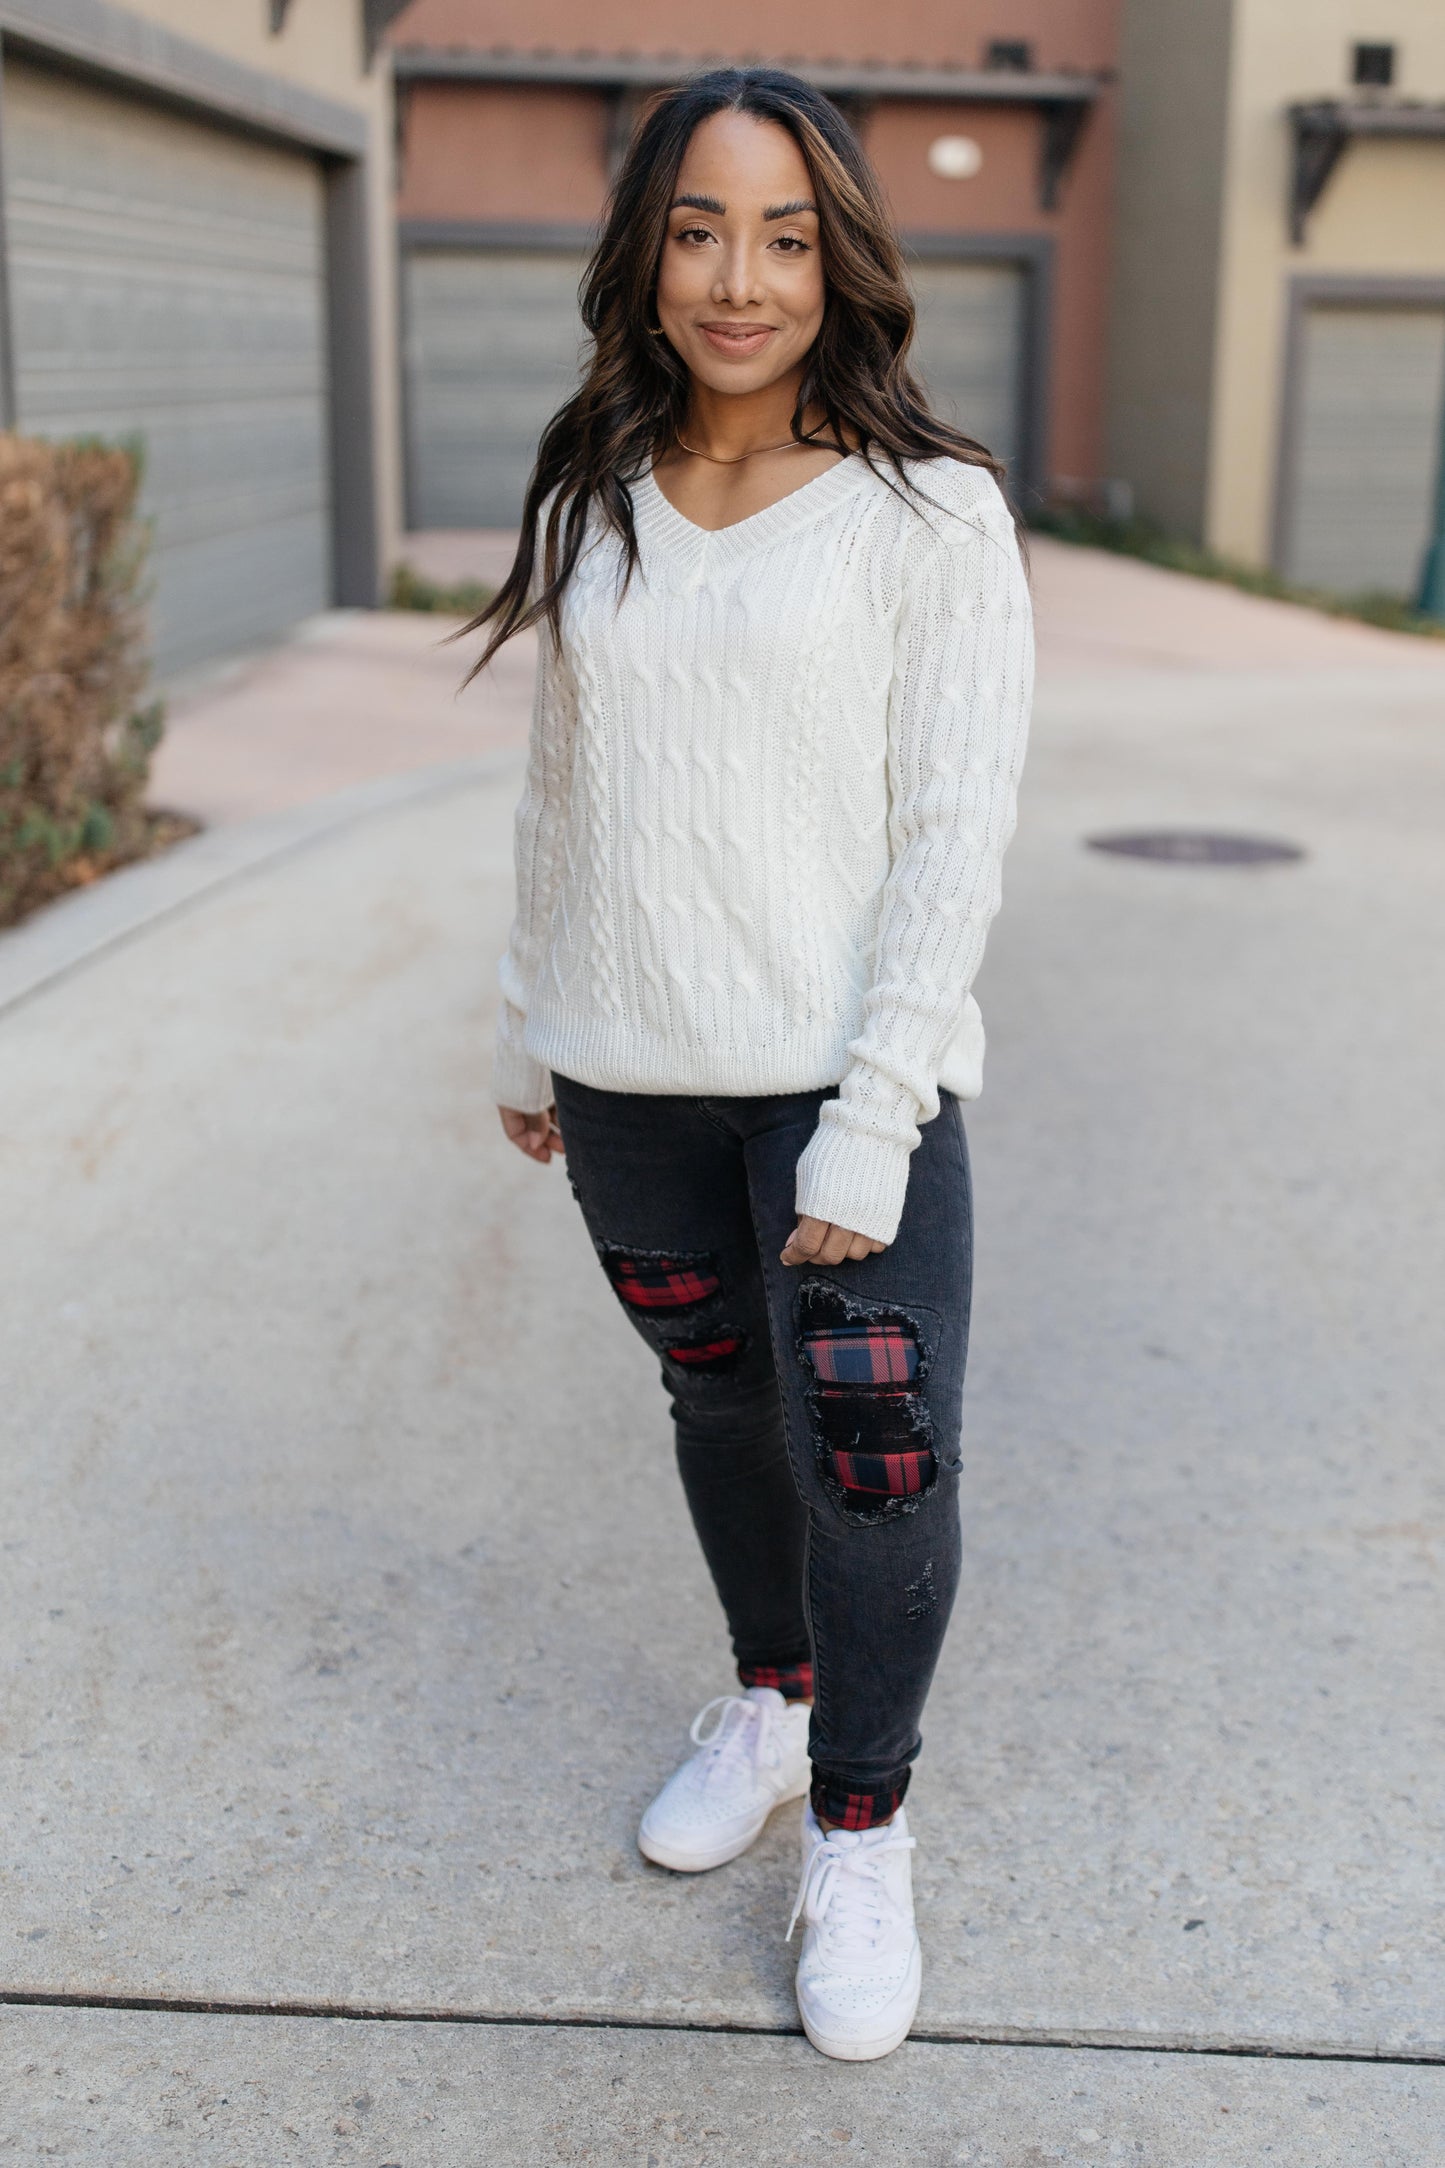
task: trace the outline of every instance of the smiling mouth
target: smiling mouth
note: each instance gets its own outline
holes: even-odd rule
[[[740,355],[749,355],[755,352],[774,335],[775,326],[755,323],[739,324],[717,323],[703,323],[698,327],[711,344],[722,352]]]

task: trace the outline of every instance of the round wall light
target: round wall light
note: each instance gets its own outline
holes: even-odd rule
[[[941,177],[953,180],[969,179],[977,175],[983,163],[983,153],[980,144],[973,138],[961,135],[942,135],[931,142],[927,155],[928,164],[932,172]]]

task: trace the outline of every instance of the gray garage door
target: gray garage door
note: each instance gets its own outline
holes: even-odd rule
[[[1346,306],[1310,305],[1302,324],[1292,487],[1284,510],[1282,568],[1291,579],[1337,592],[1379,591],[1404,597],[1416,592],[1428,537],[1445,399],[1445,307]]]
[[[322,186],[315,162],[6,59],[4,159],[19,426],[36,434],[140,438],[145,456],[144,506],[154,519],[154,650],[161,675],[257,642],[327,604],[330,595]]]
[[[406,254],[405,285],[409,524],[414,528],[515,526],[540,430],[575,383],[581,328],[575,296],[583,260],[578,256],[508,250],[456,250],[415,247]],[[925,262],[914,269],[920,306],[919,361],[940,410],[1009,460],[1020,446],[1020,389],[1023,354],[1023,274],[1017,265]]]
[[[1025,272],[1011,263],[962,263],[924,260],[911,266],[918,307],[918,330],[914,357],[939,413],[1012,465],[1022,449],[1022,392],[1025,339]]]
[[[520,250],[417,249],[409,250],[404,263],[404,297],[409,525],[414,528],[515,527],[541,428],[575,385],[582,329],[577,307],[580,255]]]

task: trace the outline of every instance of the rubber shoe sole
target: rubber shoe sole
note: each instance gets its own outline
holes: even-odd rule
[[[638,1834],[638,1848],[646,1858],[655,1864],[683,1873],[708,1871],[739,1856],[756,1842],[772,1813],[778,1808],[803,1797],[809,1789],[809,1776],[805,1775],[796,1786],[783,1792],[740,1833],[706,1847],[690,1846],[686,1850],[649,1830],[645,1815]]]

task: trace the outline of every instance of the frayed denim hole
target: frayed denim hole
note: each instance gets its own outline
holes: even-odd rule
[[[904,1587],[905,1617],[909,1620],[918,1620],[928,1616],[936,1609],[938,1597],[935,1582],[935,1570],[933,1561],[929,1560],[915,1580]]]
[[[599,1256],[616,1295],[631,1312],[644,1316],[693,1310],[713,1300],[723,1291],[723,1278],[717,1252],[654,1251],[621,1245],[599,1245]]]
[[[741,1331],[721,1327],[716,1333],[684,1341],[672,1341],[662,1348],[663,1357],[685,1378],[707,1378],[729,1373],[734,1369],[749,1344],[748,1335]]]
[[[812,1394],[810,1400],[816,1458],[824,1486],[849,1519],[870,1524],[916,1510],[937,1489],[938,1469],[929,1410],[916,1392],[884,1392],[856,1388]]]
[[[862,1299],[828,1281],[813,1279],[801,1284],[795,1303],[795,1351],[813,1386],[831,1382],[821,1377],[808,1348],[809,1340],[837,1349],[839,1336],[882,1334],[902,1350],[911,1350],[911,1373],[906,1382],[916,1388],[925,1382],[932,1367],[932,1347],[923,1314],[909,1306]]]
[[[930,1356],[920,1320],[906,1308],[859,1299],[829,1281],[805,1281],[797,1297],[797,1355],[809,1378],[808,1402],[816,1461],[822,1485],[847,1519],[867,1526],[914,1511],[936,1491],[938,1477],[931,1414],[918,1389],[927,1373]]]

